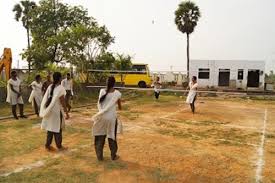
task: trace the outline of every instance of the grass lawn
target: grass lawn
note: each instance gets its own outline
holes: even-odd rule
[[[260,100],[212,98],[199,97],[197,103],[197,112],[194,116],[190,111],[189,106],[184,103],[184,96],[162,94],[157,102],[150,93],[139,93],[123,92],[123,111],[119,111],[119,119],[124,123],[124,134],[118,136],[119,154],[121,158],[117,161],[111,161],[107,141],[105,145],[104,155],[105,159],[103,162],[98,162],[95,155],[91,133],[91,116],[97,112],[96,103],[97,97],[80,97],[74,105],[92,104],[88,106],[74,109],[70,119],[66,121],[66,128],[63,134],[63,144],[70,149],[64,152],[47,152],[44,148],[46,133],[40,129],[40,119],[33,116],[25,120],[6,120],[0,122],[0,182],[15,183],[13,182],[33,183],[40,182],[44,183],[51,182],[59,183],[70,182],[74,183],[85,182],[147,182],[251,182],[255,182],[257,163],[259,159],[258,149],[262,135],[263,122],[266,116],[266,131],[263,157],[266,163],[261,167],[263,182],[274,182],[275,178],[275,126],[274,122],[275,116],[275,107],[273,102]],[[1,108],[0,112],[5,114],[5,108]]]

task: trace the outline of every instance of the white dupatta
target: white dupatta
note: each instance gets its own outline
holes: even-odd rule
[[[63,108],[59,100],[60,100],[60,97],[65,95],[66,93],[65,88],[60,85],[55,87],[52,98],[52,100],[48,107],[45,106],[47,101],[49,97],[49,95],[52,89],[52,85],[50,85],[47,90],[43,98],[40,109],[40,117],[44,118],[42,119],[41,128],[46,130],[49,131],[59,133],[60,131],[60,129],[64,129],[65,125],[65,121]]]
[[[47,101],[48,100],[50,91],[52,87],[50,86],[49,86],[43,98],[40,109],[40,114],[38,115],[42,118],[46,117],[49,114],[56,102],[56,100],[60,99],[59,98],[58,95],[54,95],[50,104],[48,107],[45,106]]]
[[[106,121],[103,116],[107,112],[116,105],[118,100],[120,99],[120,95],[113,95],[111,99],[107,105],[103,108],[102,108],[100,103],[98,101],[98,106],[99,112],[93,116],[92,115],[93,127],[92,131],[93,135],[93,136],[102,135],[106,135],[105,133],[107,133],[107,136],[109,138],[116,140],[115,135],[115,123],[117,120],[117,133],[122,133],[122,124],[119,120],[115,119],[113,119],[114,121],[113,123],[109,121]],[[106,128],[108,129],[105,129]]]

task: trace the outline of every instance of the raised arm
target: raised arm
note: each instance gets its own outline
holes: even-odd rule
[[[198,85],[197,83],[193,85],[191,89],[197,89]]]

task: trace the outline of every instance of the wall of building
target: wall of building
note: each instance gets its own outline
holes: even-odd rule
[[[161,72],[157,73],[150,74],[152,75],[152,79],[155,81],[158,76],[160,78],[160,82],[163,83],[170,83],[174,82],[175,84],[181,86],[185,81],[186,83],[186,75],[178,72]]]
[[[263,89],[264,88],[265,66],[265,62],[263,61],[245,61],[239,60],[241,61],[235,60],[216,60],[218,61],[212,60],[191,60],[190,63],[190,76],[198,76],[199,69],[205,69],[209,68],[210,70],[210,75],[209,79],[198,79],[198,82],[201,87],[218,87],[219,79],[219,70],[222,69],[230,69],[230,87],[233,88],[238,88],[247,89],[247,85],[248,71],[251,70],[260,70],[260,80],[260,84],[259,88]],[[238,71],[239,69],[243,69],[244,73],[243,74],[243,80],[238,80]]]

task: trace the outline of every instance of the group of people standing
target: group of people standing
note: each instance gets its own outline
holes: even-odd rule
[[[22,118],[27,118],[24,114],[24,103],[22,95],[22,89],[21,80],[17,77],[17,73],[16,71],[12,71],[11,73],[11,77],[8,81],[7,90],[7,102],[10,103],[12,110],[13,117],[18,120],[20,116]],[[39,113],[43,97],[47,90],[49,86],[53,83],[51,78],[51,74],[48,74],[45,82],[42,82],[42,78],[40,75],[36,75],[34,80],[29,86],[32,90],[28,100],[28,102],[32,104],[34,111],[37,116],[39,116]],[[65,88],[66,92],[65,100],[68,111],[72,110],[71,109],[70,100],[72,99],[73,93],[73,82],[71,78],[70,73],[68,73],[66,78],[62,81],[62,86]],[[20,114],[18,118],[17,111],[17,105],[19,106]]]
[[[42,118],[41,128],[47,131],[47,134],[45,146],[46,150],[51,151],[55,150],[55,148],[51,146],[53,138],[55,139],[56,147],[60,150],[68,149],[62,145],[62,130],[65,125],[65,119],[70,119],[69,112],[71,109],[70,101],[73,95],[73,82],[69,73],[67,74],[65,79],[63,81],[61,73],[55,72],[52,76],[48,74],[47,79],[43,84],[40,74],[36,76],[34,81],[30,84],[32,91],[29,98],[29,102],[33,105],[35,113]],[[122,127],[117,117],[117,113],[116,108],[122,110],[121,97],[121,93],[114,88],[116,82],[114,77],[108,77],[106,88],[100,90],[98,101],[98,110],[99,112],[92,117],[93,123],[93,127],[92,131],[94,138],[94,143],[96,155],[99,161],[103,161],[103,150],[106,137],[108,140],[109,146],[111,153],[111,159],[116,161],[119,157],[117,154],[118,147],[117,140],[117,133],[121,133]],[[11,78],[8,82],[8,93],[7,100],[11,105],[13,114],[15,119],[18,119],[16,111],[16,106],[19,105],[20,111],[20,117],[26,118],[23,112],[24,104],[21,91],[21,81],[18,79],[16,71],[12,71]],[[196,91],[198,86],[196,77],[193,77],[189,85],[190,89],[186,102],[190,104],[192,112],[195,112]],[[153,84],[155,97],[158,101],[160,94],[160,90],[162,85],[158,76],[156,80]]]
[[[65,149],[62,145],[62,129],[65,124],[65,118],[70,118],[68,113],[71,109],[70,101],[73,95],[73,81],[69,72],[64,80],[62,80],[62,76],[60,72],[55,72],[51,77],[50,73],[47,77],[46,81],[42,84],[42,78],[39,74],[35,76],[35,80],[29,86],[32,90],[28,101],[31,103],[37,116],[43,117],[41,127],[47,131],[47,137],[45,146],[48,151],[54,150],[51,145],[54,136],[56,145],[59,150]],[[23,118],[27,118],[24,114],[24,104],[22,96],[22,89],[21,82],[17,75],[16,71],[11,71],[11,79],[9,79],[7,87],[7,102],[11,104],[12,113],[15,119],[19,119],[16,112],[17,105],[19,105],[20,113],[19,117]]]

